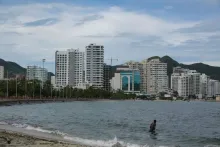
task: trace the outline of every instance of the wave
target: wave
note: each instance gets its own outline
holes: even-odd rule
[[[149,147],[148,145],[142,146],[136,144],[132,144],[126,143],[122,141],[118,141],[117,137],[116,137],[112,140],[105,141],[103,140],[94,140],[84,139],[76,137],[64,136],[65,141],[66,140],[73,141],[77,143],[91,146],[107,147],[111,147],[117,144],[117,147]]]
[[[10,125],[18,128],[22,128],[26,130],[35,131],[50,134],[58,135],[63,139],[67,141],[68,141],[84,145],[94,146],[99,147],[182,147],[180,146],[166,146],[146,145],[142,145],[127,143],[123,141],[118,140],[116,136],[115,137],[114,139],[110,140],[97,140],[85,139],[77,137],[74,137],[66,133],[62,132],[58,130],[53,131],[44,129],[40,127],[36,126],[35,127],[27,124],[19,124],[15,123],[11,124],[4,122],[0,122],[0,125]],[[203,147],[220,147],[219,145],[207,145]]]
[[[106,140],[95,140],[85,139],[77,137],[74,137],[66,133],[62,132],[58,130],[53,131],[44,129],[40,127],[36,126],[35,127],[27,124],[16,124],[18,123],[9,124],[5,122],[0,122],[0,125],[11,125],[18,128],[22,128],[26,130],[41,132],[43,133],[54,134],[61,136],[64,140],[72,142],[77,143],[84,145],[94,146],[103,147],[111,147],[117,144],[117,147],[150,147],[147,145],[143,146],[136,144],[124,143],[126,142],[120,141],[118,140],[116,136],[114,139],[105,141]]]

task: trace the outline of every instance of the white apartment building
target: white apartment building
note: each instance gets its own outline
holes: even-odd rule
[[[87,46],[86,45],[86,50],[85,54],[86,58],[85,65],[86,69],[85,74],[85,78],[86,82],[90,83],[91,84],[96,88],[103,88],[103,83],[104,65],[104,46],[101,45],[91,44]]]
[[[55,68],[56,85],[59,87],[64,87],[68,85],[72,86],[76,86],[80,83],[83,83],[84,81],[84,52],[80,52],[79,49],[69,49],[66,51],[56,51],[55,56],[56,67]]]
[[[201,98],[203,98],[207,97],[208,93],[208,81],[210,80],[209,76],[205,75],[207,74],[202,74],[200,77],[200,90]]]
[[[4,66],[0,66],[0,80],[3,80],[4,78]]]
[[[43,82],[47,81],[48,77],[48,73],[47,69],[41,67],[35,66],[27,66],[26,79],[29,80],[36,80],[43,81]]]
[[[220,94],[220,82],[218,80],[214,80],[210,79],[208,82],[208,97],[213,97],[214,95],[214,97],[219,94]]]
[[[147,62],[147,71],[146,69],[147,75],[147,93],[152,94],[156,94],[160,92],[164,92],[168,91],[168,83],[167,68],[167,64],[165,63],[160,62],[160,60],[158,59],[152,59],[148,61]]]
[[[186,97],[194,95],[198,96],[201,95],[201,87],[201,74],[199,73],[195,70],[191,70],[185,69],[178,67],[177,67],[173,69],[173,73],[174,72],[171,76],[171,89],[178,92],[179,96]],[[205,81],[205,75],[202,76],[204,83]],[[204,95],[206,93],[204,90]],[[206,87],[204,84],[202,85]]]
[[[190,90],[192,91],[190,91],[191,95],[196,95],[197,97],[200,93],[200,75],[202,75],[195,70],[189,70],[187,74],[191,76],[190,84],[191,86]]]
[[[184,97],[188,97],[190,94],[191,84],[190,86],[191,76],[186,73],[173,73],[171,76],[171,88],[173,91],[177,91],[179,95],[179,96]]]

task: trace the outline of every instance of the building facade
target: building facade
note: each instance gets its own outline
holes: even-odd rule
[[[4,78],[4,66],[0,66],[0,80],[3,80]]]
[[[69,49],[66,51],[56,51],[55,56],[56,67],[55,68],[56,85],[60,87],[61,85],[61,87],[69,85],[72,86],[76,86],[80,83],[83,83],[85,78],[84,77],[84,52],[79,51],[79,49]]]
[[[196,95],[198,97],[200,93],[200,75],[202,75],[195,70],[189,70],[187,74],[191,76],[190,85],[191,86],[190,90],[190,94],[192,95]]]
[[[171,88],[173,91],[177,91],[179,95],[179,96],[184,97],[188,97],[191,93],[190,94],[191,90],[190,91],[191,87],[190,83],[191,79],[191,76],[186,73],[173,73],[171,76]]]
[[[85,54],[86,58],[85,65],[86,70],[85,71],[85,78],[86,82],[87,82],[93,85],[93,87],[98,88],[103,88],[103,82],[104,84],[103,80],[104,72],[104,46],[101,45],[91,44],[87,46],[86,45],[86,50]]]
[[[141,79],[140,90],[142,92],[146,92],[147,90],[145,89],[147,89],[145,85],[144,85],[146,82],[145,78],[146,80],[146,74],[144,74],[144,67],[143,69],[144,66],[145,65],[139,62],[129,61],[131,62],[127,62],[125,65],[129,66],[130,69],[139,70]]]
[[[200,98],[206,98],[208,95],[208,81],[210,80],[209,76],[208,76],[204,74],[203,73],[200,77]]]
[[[48,77],[48,73],[47,69],[36,66],[27,66],[26,79],[29,80],[36,80],[43,81],[43,82],[47,81]]]
[[[147,93],[152,94],[156,94],[160,92],[167,92],[168,90],[168,83],[167,68],[167,64],[165,63],[160,62],[160,60],[158,59],[152,59],[148,61],[147,61],[146,65],[146,69],[147,75],[146,74],[147,80]]]
[[[196,70],[191,70],[178,67],[177,67],[173,69],[173,73],[174,72],[171,76],[171,89],[178,92],[179,96],[186,97],[190,97],[194,96],[200,98],[204,98],[207,96],[208,92],[208,84],[209,78],[207,75],[198,73]]]
[[[109,91],[111,90],[111,86],[110,82],[111,76],[111,66],[106,64],[104,64],[104,68],[103,81],[103,86],[104,90]]]
[[[215,96],[220,94],[220,82],[217,80],[213,80],[211,78],[208,82],[208,97],[215,97]]]
[[[140,71],[136,69],[124,68],[118,68],[116,72],[114,77],[111,80],[111,86],[114,91],[121,90],[125,92],[126,93],[140,93],[140,89],[141,81]]]

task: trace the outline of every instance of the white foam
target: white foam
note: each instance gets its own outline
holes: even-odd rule
[[[24,129],[31,130],[32,130],[45,133],[54,134],[60,135],[63,136],[67,135],[67,134],[60,131],[59,130],[53,131],[46,130],[39,127],[34,127],[29,125]]]
[[[19,124],[13,123],[12,126],[19,128],[25,128],[29,125],[25,124]]]
[[[8,123],[4,122],[0,122],[0,125],[8,125]]]
[[[65,136],[64,139],[69,141],[73,141],[80,144],[92,146],[105,147],[111,147],[116,144],[119,143],[124,147],[149,147],[148,145],[142,146],[136,144],[132,144],[126,143],[122,141],[118,141],[117,137],[116,137],[112,140],[105,141],[103,140],[94,140],[84,139],[76,137],[73,137]]]
[[[40,128],[41,127],[35,127],[25,124],[17,124],[13,123],[12,126],[20,128],[25,128],[23,129],[30,130],[45,133],[52,134],[56,134],[62,136],[63,136],[64,139],[68,141],[73,141],[73,142],[81,144],[90,146],[103,147],[111,147],[119,142],[122,147],[149,147],[149,145],[145,145],[143,146],[136,144],[126,143],[122,141],[119,141],[116,136],[114,139],[105,141],[103,140],[95,140],[85,139],[77,137],[73,137],[65,133],[61,132],[57,130],[58,131],[52,131]],[[0,124],[6,124],[8,123],[2,122],[0,122]],[[167,147],[165,146],[154,146],[157,147]],[[205,147],[209,147],[211,146],[207,146]]]

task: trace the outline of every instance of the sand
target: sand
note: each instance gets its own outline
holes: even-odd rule
[[[11,132],[5,131],[0,131],[0,147],[89,147],[87,146],[76,144],[74,144],[62,142],[55,140],[51,140],[38,138],[36,137],[30,136],[20,133]]]

